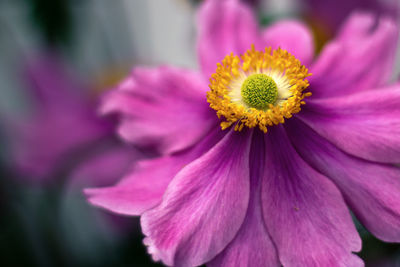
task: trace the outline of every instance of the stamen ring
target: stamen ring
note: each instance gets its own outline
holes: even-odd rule
[[[210,107],[216,110],[217,116],[225,118],[221,123],[221,128],[225,129],[236,123],[235,130],[240,131],[246,126],[252,128],[258,126],[265,134],[267,131],[267,127],[279,124],[290,118],[301,110],[301,105],[305,104],[304,98],[310,96],[312,92],[304,92],[310,83],[305,78],[311,75],[306,67],[301,64],[299,60],[285,50],[279,48],[273,51],[269,46],[264,51],[256,51],[254,45],[242,57],[236,56],[232,53],[224,58],[222,62],[217,64],[217,68],[215,73],[211,75],[210,82],[210,91],[207,92],[207,100],[210,104]]]

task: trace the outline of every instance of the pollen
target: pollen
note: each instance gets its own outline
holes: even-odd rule
[[[278,95],[277,86],[272,78],[264,74],[251,74],[243,83],[241,89],[241,94],[244,102],[251,107],[258,109],[264,109],[268,108],[269,104],[274,104],[276,100]]]
[[[312,94],[305,91],[309,84],[306,78],[311,75],[305,66],[301,64],[299,60],[285,50],[279,48],[273,51],[270,47],[265,48],[265,51],[257,51],[253,45],[246,53],[240,56],[230,54],[225,57],[222,62],[217,64],[217,68],[215,73],[211,75],[210,82],[210,91],[207,92],[207,100],[211,108],[215,110],[218,117],[222,119],[221,128],[225,129],[234,124],[235,130],[240,131],[245,127],[252,128],[257,127],[265,133],[267,132],[267,128],[285,122],[285,120],[290,118],[301,110],[301,106],[305,104],[304,99]]]

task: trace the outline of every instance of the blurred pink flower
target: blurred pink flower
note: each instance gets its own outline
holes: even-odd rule
[[[362,260],[352,253],[361,250],[361,240],[352,221],[349,208],[371,233],[387,242],[400,242],[400,170],[391,164],[400,162],[400,84],[386,85],[392,69],[398,29],[392,20],[359,13],[352,15],[345,23],[334,40],[327,44],[318,58],[313,59],[313,41],[309,29],[296,21],[282,21],[260,30],[253,15],[246,6],[235,0],[217,1],[210,0],[201,5],[198,24],[199,29],[198,52],[201,72],[171,67],[162,67],[154,69],[138,68],[115,90],[106,97],[102,107],[102,113],[119,113],[121,120],[118,132],[126,140],[135,144],[157,147],[164,156],[140,162],[114,187],[89,189],[85,191],[91,203],[120,214],[141,216],[141,223],[149,253],[169,266],[197,266],[203,264],[210,266],[363,266]],[[261,87],[271,93],[276,88],[280,104],[267,105],[267,110],[255,108],[244,97],[245,81],[253,81],[257,90],[261,90],[253,75],[267,73],[277,86]],[[257,50],[269,46],[275,49],[274,55],[250,50],[240,59],[228,54],[243,55],[253,44]],[[309,79],[311,96],[301,91],[308,85],[305,65],[313,74]],[[294,58],[278,47],[286,50],[300,60],[302,65]],[[218,124],[227,129],[223,132]]]
[[[110,160],[114,163],[113,173],[108,172],[108,166],[104,162],[100,165],[89,167],[96,170],[96,174],[103,173],[96,176],[97,181],[89,184],[99,186],[113,183],[118,176],[116,171],[119,167],[123,173],[127,167],[124,158],[130,161],[138,156],[138,152],[131,147],[118,143],[114,134],[115,123],[108,118],[100,118],[97,113],[96,106],[97,99],[89,94],[89,90],[80,84],[70,75],[58,56],[53,53],[46,53],[31,59],[26,63],[25,74],[27,84],[26,94],[32,105],[32,110],[23,118],[7,118],[11,155],[10,162],[23,177],[40,182],[46,181],[71,172],[76,168],[83,168],[88,165],[92,165],[90,159],[101,155],[107,158],[114,157],[119,160]]]

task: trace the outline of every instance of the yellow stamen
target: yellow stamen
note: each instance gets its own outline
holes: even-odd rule
[[[260,51],[256,51],[254,46],[240,57],[236,56],[232,53],[224,58],[222,62],[217,64],[217,70],[211,77],[209,86],[211,90],[207,94],[207,100],[212,108],[216,111],[219,118],[223,117],[225,119],[221,124],[221,128],[226,129],[236,122],[235,130],[240,131],[246,126],[250,128],[258,126],[263,132],[267,133],[267,127],[283,123],[285,118],[290,118],[293,114],[298,113],[301,109],[301,105],[305,104],[303,99],[312,93],[303,91],[310,85],[305,78],[311,75],[305,66],[301,65],[300,61],[285,50],[279,48],[273,52],[270,47],[265,49],[265,52]],[[255,74],[264,74],[272,79],[277,86],[279,92],[276,101],[265,100],[266,103],[254,105],[244,98],[241,91],[244,81]]]

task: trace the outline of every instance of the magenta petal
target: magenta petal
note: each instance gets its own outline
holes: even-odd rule
[[[390,163],[400,163],[400,85],[396,85],[389,88],[363,92],[349,96],[337,98],[331,98],[312,101],[308,101],[306,107],[298,116],[316,131],[334,144],[348,153],[366,159],[379,162]]]
[[[162,195],[173,176],[184,164],[171,157],[164,157],[159,159],[142,161],[138,163],[131,173],[124,178],[120,183],[115,186],[110,187],[86,189],[84,191],[87,196],[90,203],[96,206],[104,208],[123,215],[139,215],[160,203]]]
[[[199,144],[188,150],[176,154],[155,159],[140,161],[121,182],[114,186],[101,188],[94,188],[84,190],[89,202],[94,205],[110,210],[116,213],[127,215],[140,215],[145,211],[159,204],[164,193],[168,185],[172,179],[184,166],[197,158],[210,149],[216,143],[221,139],[221,132],[219,128],[218,131],[213,131],[204,138]]]
[[[200,8],[198,19],[199,30],[198,43],[198,53],[200,66],[205,77],[210,78],[211,74],[215,72],[217,63],[222,61],[227,54],[233,53],[238,55],[243,53],[251,47],[251,44],[257,44],[259,39],[258,34],[258,27],[257,22],[250,8],[239,1],[231,0],[207,0]]]
[[[359,251],[361,247],[361,240],[354,225],[349,212],[339,191],[333,183],[310,167],[296,152],[282,127],[277,126],[270,129],[265,137],[266,159],[264,176],[262,182],[262,200],[264,220],[268,230],[278,250],[280,262],[285,266],[363,266],[362,261],[351,251]]]
[[[249,205],[249,209],[247,213],[246,218],[233,241],[215,258],[211,262],[207,263],[207,267],[249,267],[280,266],[276,250],[266,230],[262,216],[260,199],[258,198],[256,202],[255,198]]]
[[[260,193],[260,184],[262,175],[264,171],[264,145],[263,134],[259,131],[254,133],[250,156],[250,196],[249,205],[245,219],[241,227],[233,241],[219,254],[211,262],[207,263],[207,267],[248,267],[281,266],[278,259],[277,252],[265,227],[262,211]]]
[[[229,242],[233,239],[242,224],[245,217],[249,199],[249,153],[251,136],[250,132],[236,132],[231,130],[223,139],[208,152],[182,169],[175,177],[168,187],[161,204],[155,208],[143,214],[141,218],[142,229],[146,237],[145,244],[149,246],[149,251],[157,261],[161,259],[166,265],[181,266],[197,266],[209,261],[224,249]]]
[[[377,23],[373,15],[356,13],[345,23],[341,32],[335,40],[325,46],[319,57],[309,70],[313,75],[309,77],[310,87],[314,98],[319,97],[333,97],[343,95],[347,95],[362,90],[370,89],[381,85],[385,83],[391,75],[393,65],[397,46],[398,28],[395,22],[388,18],[381,18]]]
[[[121,121],[118,131],[122,137],[126,140],[142,146],[153,146],[163,153],[171,153],[188,147],[194,144],[208,132],[212,125],[217,124],[217,119],[205,100],[205,96],[208,86],[204,78],[192,71],[169,67],[162,67],[155,69],[136,68],[130,77],[121,84],[118,89],[105,96],[102,108],[102,113],[117,113],[121,115]]]
[[[343,152],[330,143],[300,121],[294,118],[289,120],[285,125],[292,141],[298,151],[305,160],[315,169],[328,177],[338,186],[342,193],[346,202],[357,217],[372,234],[381,239],[388,242],[400,242],[400,172],[399,168],[389,165],[379,164],[353,157]]]
[[[279,47],[286,50],[300,60],[303,65],[308,66],[311,62],[313,57],[314,51],[314,44],[312,35],[307,26],[299,22],[295,21],[280,21],[270,26],[264,31],[263,36],[263,46],[270,46],[274,49],[277,49]]]

